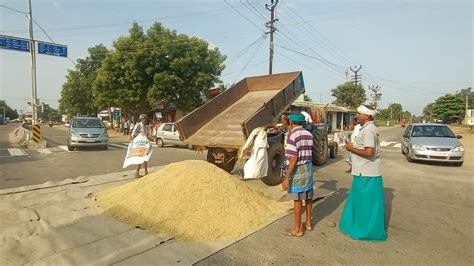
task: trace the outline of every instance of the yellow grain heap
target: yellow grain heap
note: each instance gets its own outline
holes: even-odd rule
[[[100,192],[97,196],[98,204],[115,218],[129,224],[136,225],[160,233],[170,234],[182,240],[197,240],[214,241],[235,239],[248,233],[253,229],[270,222],[276,214],[281,212],[286,208],[283,204],[274,201],[251,188],[243,182],[212,164],[204,161],[194,160],[189,160],[170,164],[158,171],[133,182],[129,183]]]

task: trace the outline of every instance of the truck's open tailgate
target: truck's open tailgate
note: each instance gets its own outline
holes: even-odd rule
[[[279,92],[278,90],[269,90],[267,91],[256,91],[250,92],[245,95],[227,109],[205,125],[188,138],[185,142],[195,145],[225,147],[239,147],[245,142],[241,124],[261,108]]]
[[[260,76],[245,78],[224,92],[179,120],[176,124],[180,132],[181,139],[187,144],[212,147],[234,148],[238,148],[243,144],[247,137],[254,128],[270,123],[284,111],[300,94],[304,93],[304,84],[301,71]]]

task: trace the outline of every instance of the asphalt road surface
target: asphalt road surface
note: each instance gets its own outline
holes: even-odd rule
[[[315,204],[312,219],[315,229],[300,238],[284,236],[282,232],[293,225],[293,216],[289,215],[271,224],[255,233],[199,262],[198,265],[259,264],[303,264],[307,265],[330,264],[458,264],[473,265],[474,214],[473,185],[474,160],[472,160],[472,133],[465,135],[462,141],[470,141],[465,147],[470,156],[461,168],[447,164],[423,163],[408,163],[400,152],[399,143],[404,128],[380,128],[381,136],[381,157],[385,191],[385,220],[389,239],[383,243],[359,241],[355,241],[342,234],[337,228],[352,180],[351,176],[344,171],[349,167],[344,161],[346,153],[340,149],[338,157],[329,161],[324,167],[315,167],[315,178],[316,186],[335,191],[331,196]],[[65,128],[44,129],[44,136],[51,139],[47,148],[51,153],[24,150],[7,143],[6,135],[14,126],[0,126],[0,186],[4,188],[41,183],[50,180],[54,181],[85,175],[98,175],[106,173],[124,171],[121,166],[125,155],[125,148],[120,148],[128,139],[119,137],[111,139],[111,149],[106,151],[90,149],[68,152],[60,148],[65,142]],[[204,155],[197,155],[185,148],[169,147],[155,150],[150,162],[151,166],[163,165],[176,161],[188,159],[205,159]],[[24,151],[23,155],[11,155],[14,148]]]

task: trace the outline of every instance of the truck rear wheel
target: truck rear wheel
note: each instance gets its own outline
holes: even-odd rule
[[[230,173],[233,169],[237,161],[237,151],[231,151],[229,152],[222,148],[217,147],[213,147],[208,149],[207,157],[207,161]]]
[[[315,165],[323,165],[325,164],[327,160],[328,150],[328,145],[327,134],[325,131],[315,128],[314,129],[312,133],[313,135],[313,146],[312,159],[312,163]]]
[[[338,154],[338,146],[337,142],[331,142],[329,146],[329,157],[332,159],[336,158]]]
[[[282,179],[281,174],[281,166],[285,158],[284,147],[282,143],[276,142],[271,144],[268,150],[268,167],[267,176],[263,177],[262,180],[265,184],[272,186],[280,184]]]

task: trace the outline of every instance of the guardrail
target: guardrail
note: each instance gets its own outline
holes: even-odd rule
[[[25,124],[22,124],[21,126],[14,130],[14,134],[18,139],[20,143],[26,145],[31,138],[32,134],[31,130],[29,128],[25,128],[29,126]]]

